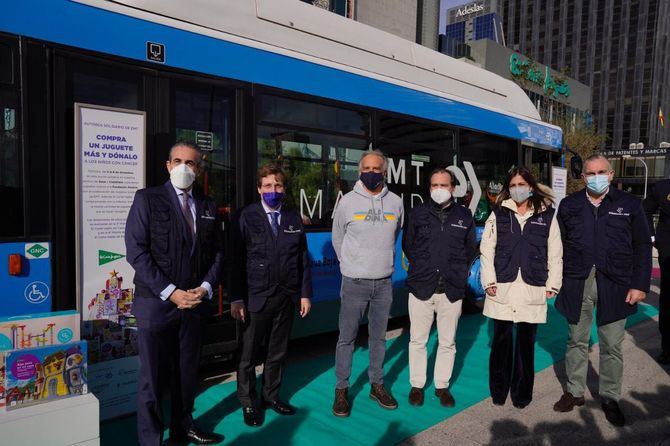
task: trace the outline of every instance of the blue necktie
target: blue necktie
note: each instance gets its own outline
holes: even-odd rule
[[[271,217],[271,227],[274,235],[277,236],[278,232],[279,225],[278,222],[279,212],[272,212],[270,213]]]

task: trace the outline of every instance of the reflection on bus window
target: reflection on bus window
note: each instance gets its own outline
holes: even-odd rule
[[[235,168],[231,151],[231,134],[232,99],[229,92],[221,88],[208,85],[190,84],[176,86],[174,93],[175,135],[175,140],[187,140],[195,142],[203,152],[203,161],[204,173],[198,177],[197,187],[214,200],[224,218],[231,212],[235,195]]]
[[[0,237],[9,237],[22,236],[24,232],[23,199],[23,189],[21,175],[21,159],[19,126],[17,120],[19,115],[17,110],[18,98],[18,93],[13,91],[0,89],[0,199],[2,203],[3,217],[0,221]]]
[[[518,145],[516,141],[477,132],[462,130],[460,134],[460,161],[472,163],[477,181],[481,190],[481,194],[476,206],[470,207],[475,209],[474,218],[477,225],[483,225],[491,212],[494,203],[510,168],[518,163]],[[468,190],[462,202],[466,206],[470,206],[473,195],[473,185],[469,179],[468,184]]]
[[[363,139],[310,132],[298,132],[276,127],[258,126],[258,143],[259,165],[268,162],[278,162],[284,167],[289,175],[286,201],[287,205],[300,211],[305,225],[311,228],[330,228],[332,221],[332,216],[335,206],[342,195],[351,190],[358,177],[358,162],[366,149],[367,141]]]

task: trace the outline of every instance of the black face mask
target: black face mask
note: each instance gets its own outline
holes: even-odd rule
[[[379,173],[370,171],[371,172],[364,172],[360,174],[360,179],[367,189],[372,191],[378,188],[382,183],[384,179],[383,173]]]

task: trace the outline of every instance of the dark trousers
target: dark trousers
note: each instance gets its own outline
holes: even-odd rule
[[[165,321],[138,320],[139,374],[138,378],[137,411],[138,440],[141,445],[161,445],[164,427],[164,422],[161,406],[161,396],[169,387],[171,399],[170,435],[183,436],[193,425],[192,414],[197,387],[201,344],[204,330],[203,317],[196,312],[185,310],[177,313],[175,318]]]
[[[661,344],[663,352],[670,353],[670,253],[659,254],[659,263],[661,274],[659,304],[659,329],[661,336]]]
[[[531,402],[534,382],[534,347],[537,324],[497,320],[493,319],[494,330],[489,365],[489,383],[492,399],[497,403],[504,403],[509,392],[514,405],[526,405]],[[513,331],[514,324],[516,327],[516,335],[514,340]]]
[[[267,401],[278,401],[284,361],[287,351],[295,307],[291,299],[280,294],[268,298],[263,308],[257,312],[250,312],[243,331],[241,352],[237,375],[237,390],[239,401],[243,407],[254,406],[258,404],[256,386],[255,364],[263,362],[264,368],[262,382],[262,400]]]

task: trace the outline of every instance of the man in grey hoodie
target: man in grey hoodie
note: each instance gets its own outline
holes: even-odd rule
[[[387,323],[392,302],[392,287],[391,276],[394,270],[395,244],[403,219],[403,204],[401,198],[387,189],[384,181],[387,172],[388,160],[382,152],[375,150],[365,153],[359,162],[360,177],[353,190],[342,197],[335,211],[332,232],[332,242],[340,263],[342,278],[339,326],[340,331],[336,349],[336,375],[337,379],[333,415],[345,417],[351,413],[347,397],[355,339],[364,313],[368,308],[369,353],[370,357],[368,372],[371,385],[370,397],[387,409],[397,409],[397,402],[383,384],[383,368]]]

